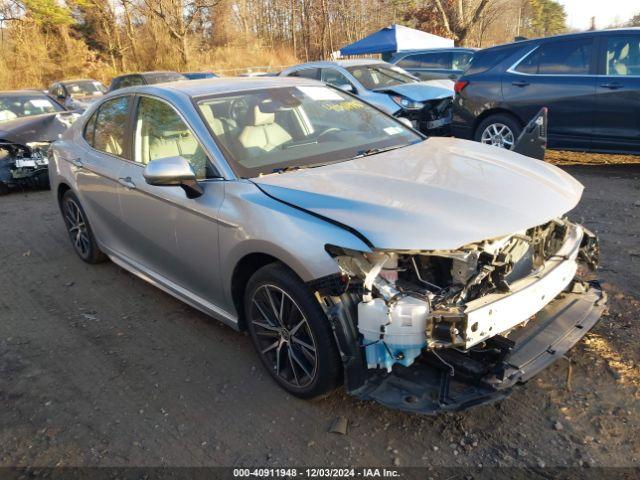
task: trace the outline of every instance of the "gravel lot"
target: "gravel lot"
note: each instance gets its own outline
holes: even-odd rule
[[[237,333],[161,292],[111,263],[94,266],[85,265],[74,255],[50,192],[16,193],[0,198],[0,440],[0,465],[202,466],[209,465],[304,466],[308,465],[495,466],[640,466],[640,323],[640,165],[565,167],[587,186],[583,201],[572,215],[600,234],[602,247],[601,274],[610,297],[609,312],[591,334],[570,353],[574,370],[567,386],[568,362],[553,365],[502,403],[476,408],[460,414],[425,417],[390,411],[372,403],[359,402],[339,391],[320,401],[306,402],[287,395],[263,371],[246,335]],[[327,433],[332,422],[339,414],[349,419],[347,435]]]

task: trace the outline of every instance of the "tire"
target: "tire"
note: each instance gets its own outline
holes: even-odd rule
[[[475,141],[511,150],[514,146],[516,141],[522,130],[518,120],[512,116],[507,114],[493,114],[482,120],[476,129],[474,136]]]
[[[2,196],[7,195],[10,191],[9,186],[5,183],[1,181],[0,182],[0,196]]]
[[[246,322],[253,345],[264,366],[275,381],[290,394],[303,398],[313,398],[327,394],[342,382],[342,367],[330,324],[324,312],[316,299],[299,277],[284,265],[279,263],[273,263],[263,267],[252,276],[247,285],[244,302]],[[284,308],[280,305],[284,300]]]
[[[95,264],[103,262],[107,260],[107,256],[99,249],[86,215],[77,197],[71,190],[67,190],[62,197],[60,205],[62,215],[73,247],[77,255],[84,261],[90,264]]]

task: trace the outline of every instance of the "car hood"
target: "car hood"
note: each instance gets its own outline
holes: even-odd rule
[[[263,176],[252,180],[268,195],[356,230],[366,237],[375,248],[402,250],[456,249],[470,243],[504,236],[541,224],[566,213],[578,203],[584,186],[555,166],[508,151],[474,142],[449,138],[431,138],[414,145],[371,156],[325,166]]]
[[[51,142],[57,140],[62,133],[68,128],[67,124],[61,120],[62,117],[70,117],[71,113],[62,111],[22,117],[0,123],[0,139],[11,142],[23,145],[29,142]]]
[[[446,80],[431,80],[429,81],[403,84],[395,86],[378,89],[375,91],[383,93],[398,94],[415,101],[424,102],[422,101],[440,99],[454,96],[453,82]]]

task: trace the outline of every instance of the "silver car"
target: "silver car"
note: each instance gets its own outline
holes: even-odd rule
[[[409,120],[414,128],[428,135],[448,135],[451,121],[451,106],[454,93],[452,80],[439,80],[421,81],[401,68],[380,60],[368,59],[311,62],[291,67],[282,71],[279,76],[291,76],[318,80],[356,95],[364,100],[397,117]]]
[[[275,381],[292,394],[308,398],[324,394],[343,383],[350,394],[396,408],[426,413],[460,409],[501,398],[566,352],[596,323],[604,307],[604,296],[597,283],[576,277],[580,263],[595,267],[598,247],[592,234],[563,216],[577,204],[584,187],[566,173],[549,164],[477,143],[448,138],[425,138],[394,118],[344,92],[310,79],[276,78],[213,79],[126,88],[110,94],[94,104],[51,148],[49,169],[52,187],[75,251],[87,263],[109,259],[143,279],[238,330],[247,329],[261,361]]]

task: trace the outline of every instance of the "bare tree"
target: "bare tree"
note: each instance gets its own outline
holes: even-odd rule
[[[145,5],[150,14],[154,16],[163,23],[171,37],[178,41],[178,46],[181,57],[181,61],[184,67],[189,66],[189,59],[188,34],[193,23],[197,19],[206,11],[216,6],[220,0],[144,0]]]

